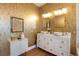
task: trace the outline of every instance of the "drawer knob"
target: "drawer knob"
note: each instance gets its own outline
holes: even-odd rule
[[[49,40],[52,41],[52,39]]]
[[[39,39],[38,44],[40,41]]]
[[[61,53],[61,55],[64,55],[64,53]]]
[[[49,45],[49,42],[47,42],[47,45]]]
[[[62,48],[62,46],[59,47]]]
[[[49,50],[52,51],[52,49]]]
[[[61,41],[61,43],[64,43],[64,41]]]
[[[46,39],[45,37],[44,39]]]

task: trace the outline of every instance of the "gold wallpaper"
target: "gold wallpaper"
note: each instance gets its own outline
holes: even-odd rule
[[[28,39],[29,43],[28,41],[29,45],[30,46],[35,44],[35,39],[36,35],[35,37],[37,31],[36,28],[37,26],[36,25],[39,18],[38,16],[39,14],[38,7],[33,4],[27,4],[29,3],[25,4],[0,4],[0,55],[10,55],[10,42],[9,44],[8,39],[10,39],[11,33],[10,34],[11,30],[10,18],[11,16],[16,17],[23,18],[24,20],[24,33],[26,38],[28,38]],[[34,19],[33,16],[37,17],[37,20]]]

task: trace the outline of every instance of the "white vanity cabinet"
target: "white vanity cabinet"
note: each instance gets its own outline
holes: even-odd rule
[[[61,56],[65,56],[70,55],[70,36],[68,35],[61,36],[57,36],[53,34],[44,33],[41,33],[37,34],[37,47],[41,48],[53,54]]]
[[[28,43],[27,39],[19,39],[21,40],[15,39],[17,40],[10,41],[10,55],[12,56],[16,56],[20,55],[25,52],[27,51],[28,47]]]

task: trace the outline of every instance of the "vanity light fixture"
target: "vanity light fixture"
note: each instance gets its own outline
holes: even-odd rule
[[[42,17],[45,18],[49,18],[54,15],[55,16],[66,14],[68,11],[68,9],[66,8],[61,8],[63,9],[56,10],[50,13],[48,13],[42,14]]]
[[[67,8],[61,8],[63,9],[56,10],[52,13],[56,16],[65,14],[69,11],[68,10]]]
[[[61,15],[63,14],[62,11],[62,10],[57,10],[52,13],[56,16]]]
[[[46,13],[41,16],[44,18],[48,18],[52,16],[52,13]]]

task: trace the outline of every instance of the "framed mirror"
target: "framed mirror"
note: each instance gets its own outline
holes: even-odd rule
[[[11,17],[11,32],[23,32],[24,30],[24,19],[16,17]]]
[[[54,26],[57,28],[61,28],[65,27],[66,23],[66,21],[65,16],[56,16],[54,20]]]

